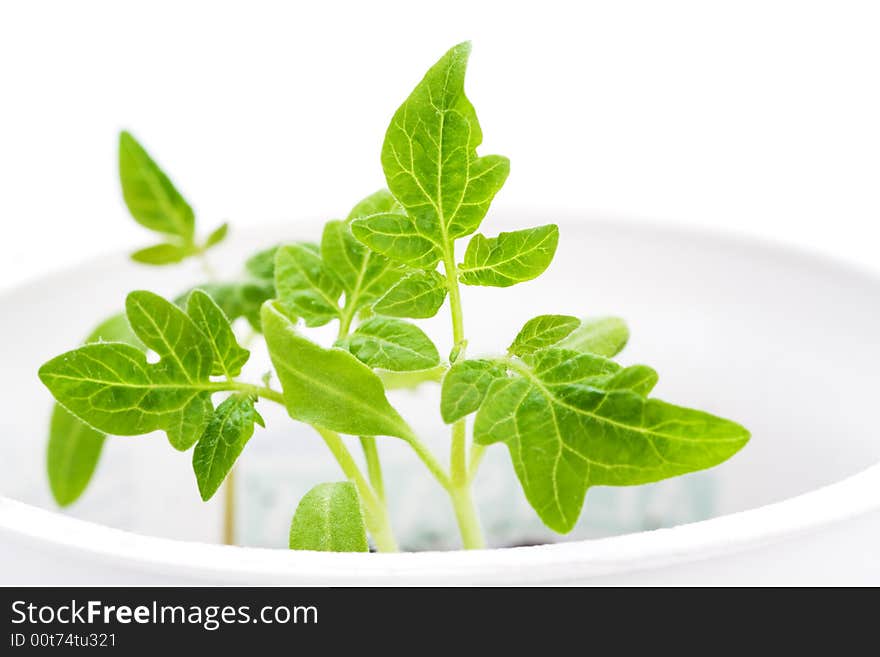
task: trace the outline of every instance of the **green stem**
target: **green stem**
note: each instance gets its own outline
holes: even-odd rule
[[[367,465],[367,471],[370,482],[375,492],[381,503],[385,504],[385,495],[383,478],[381,466],[375,437],[369,436],[361,436],[360,441]]]
[[[262,386],[236,381],[229,381],[225,382],[218,382],[212,387],[217,390],[227,390],[250,394],[270,400],[280,404],[284,406],[284,399],[282,393],[266,386]]]
[[[471,480],[468,469],[466,421],[463,417],[452,425],[451,434],[450,465],[451,487],[449,491],[453,504],[464,549],[479,549],[485,547],[477,511],[471,491]],[[459,359],[464,356],[465,339],[462,307],[457,268],[455,263],[454,252],[450,243],[444,254],[444,267],[449,295],[453,334],[454,348]]]
[[[321,436],[340,466],[346,477],[356,485],[364,508],[366,525],[378,550],[384,552],[395,552],[399,550],[392,533],[386,508],[381,502],[372,488],[361,472],[354,459],[339,435],[335,432],[317,427],[313,427]]]
[[[475,504],[473,499],[470,485],[454,488],[450,493],[461,535],[463,547],[467,549],[483,549],[485,545]]]

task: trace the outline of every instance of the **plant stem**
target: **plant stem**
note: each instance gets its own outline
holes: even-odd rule
[[[452,425],[451,433],[450,466],[451,487],[449,491],[453,503],[464,549],[479,549],[485,547],[477,511],[471,491],[471,478],[468,471],[466,421],[463,417]],[[451,243],[447,241],[449,245],[444,254],[444,267],[449,295],[453,334],[454,347],[458,352],[458,358],[464,357],[465,340],[463,316],[457,268]]]
[[[217,390],[228,390],[250,394],[270,400],[280,404],[284,406],[284,399],[282,393],[274,390],[266,386],[262,386],[236,381],[229,381],[227,382],[218,382],[215,386]]]
[[[399,550],[392,533],[386,508],[381,502],[372,488],[361,472],[354,459],[338,433],[318,427],[313,427],[321,436],[340,466],[346,477],[356,485],[363,505],[367,528],[378,550],[384,552],[395,552]]]
[[[483,549],[485,545],[476,508],[473,499],[470,484],[455,488],[450,492],[458,523],[464,549]]]
[[[224,504],[223,543],[226,545],[236,545],[236,510],[235,497],[236,493],[235,476],[235,471],[233,467],[228,474],[224,486]]]
[[[385,505],[385,498],[384,485],[382,471],[375,437],[369,436],[361,436],[360,441],[367,465],[367,471],[370,482],[380,502]]]

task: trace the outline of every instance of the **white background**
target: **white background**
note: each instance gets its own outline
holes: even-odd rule
[[[0,13],[0,288],[108,251],[147,245],[152,237],[128,219],[117,188],[115,152],[117,130],[130,127],[167,170],[196,209],[203,232],[227,218],[237,227],[343,214],[356,199],[384,184],[377,156],[389,117],[430,64],[454,43],[468,38],[475,42],[467,88],[484,124],[484,153],[499,152],[512,158],[512,173],[495,206],[532,208],[536,222],[553,221],[555,212],[572,210],[702,226],[793,243],[877,268],[880,245],[880,10],[871,2],[535,2],[284,2],[5,2]],[[500,219],[487,233],[504,228]]]

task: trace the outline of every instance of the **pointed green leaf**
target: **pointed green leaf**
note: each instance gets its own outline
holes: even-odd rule
[[[414,221],[423,237],[442,247],[456,238],[470,234],[477,229],[494,197],[505,181],[509,171],[508,159],[498,156],[477,157],[476,150],[482,140],[482,133],[473,107],[464,92],[464,77],[471,48],[468,42],[452,48],[432,67],[395,114],[386,133],[381,159],[389,188]],[[388,244],[388,251],[377,249],[393,258],[395,248],[411,254],[413,246],[398,240]]]
[[[180,262],[195,252],[194,248],[171,243],[164,243],[153,246],[144,248],[134,252],[130,256],[133,261],[143,264],[158,265],[174,264]]]
[[[264,305],[262,312],[262,324],[270,355],[282,387],[286,407],[292,418],[317,426],[351,435],[381,435],[410,438],[413,432],[388,401],[381,381],[373,371],[348,352],[339,348],[325,349],[300,335],[293,324],[272,301]]]
[[[138,435],[160,429],[165,431],[172,445],[181,451],[189,448],[201,435],[213,410],[210,395],[214,387],[209,381],[213,356],[210,344],[188,316],[173,304],[151,292],[132,292],[125,301],[129,324],[137,337],[161,357],[157,364],[148,363],[143,352],[127,344],[113,342],[89,344],[54,358],[40,368],[39,377],[62,405],[93,428],[113,435]]]
[[[480,234],[475,235],[468,244],[463,263],[460,267],[460,279],[463,284],[502,287],[506,287],[535,278],[544,272],[552,260],[558,243],[558,227],[552,224],[534,228],[510,232],[503,232],[494,238],[487,238]]]
[[[133,218],[142,225],[154,231],[179,237],[187,244],[191,244],[194,236],[195,222],[193,210],[183,198],[163,171],[130,133],[122,131],[119,140],[119,172],[124,200]]]
[[[474,435],[476,443],[485,445],[504,440],[508,446],[515,469],[527,498],[547,526],[560,533],[570,532],[578,518],[587,489],[595,485],[632,485],[646,483],[714,466],[729,458],[746,444],[750,434],[738,424],[700,411],[679,407],[657,400],[648,400],[632,391],[603,391],[589,385],[555,382],[573,378],[573,372],[551,368],[540,372],[521,367],[513,378],[493,382],[475,420]]]
[[[372,251],[353,237],[348,223],[341,221],[331,221],[325,224],[321,245],[321,257],[325,266],[341,285],[346,295],[346,311],[354,312],[377,299],[404,274],[402,267],[383,256]]]
[[[580,326],[559,342],[556,346],[563,348],[593,353],[607,357],[612,357],[621,352],[629,340],[629,332],[626,324],[622,319],[614,317],[602,317],[582,319]]]
[[[86,488],[96,468],[103,446],[105,435],[84,423],[59,405],[55,404],[51,419],[47,453],[47,470],[51,491],[57,503],[62,506],[70,505],[79,498]],[[89,335],[85,342],[121,341],[143,349],[142,344],[134,335],[124,314],[119,313],[104,321]]]
[[[234,394],[222,402],[214,412],[203,434],[196,445],[193,454],[193,467],[201,497],[205,501],[209,500],[216,492],[231,470],[246,444],[253,434],[255,423],[265,427],[263,419],[255,409],[253,396]]]
[[[442,305],[447,294],[446,279],[436,271],[419,271],[411,273],[389,288],[373,306],[374,311],[379,314],[394,317],[405,317],[418,319],[433,317]]]
[[[437,366],[440,361],[439,354],[435,346],[428,336],[415,325],[401,320],[382,317],[375,317],[363,323],[351,334],[339,343],[362,362],[374,368],[396,371],[408,371],[425,370]]]
[[[442,250],[439,242],[412,218],[406,215],[385,213],[358,219],[351,222],[351,230],[356,239],[374,251],[396,261],[421,269],[430,269],[436,266],[441,257]]]
[[[350,482],[322,483],[314,487],[303,496],[297,508],[291,524],[289,542],[290,549],[338,552],[369,552],[364,519],[356,487]]]
[[[525,324],[508,349],[510,353],[522,357],[533,353],[538,350],[555,344],[564,338],[580,325],[580,320],[575,317],[563,315],[542,315],[531,319]]]
[[[228,320],[221,309],[208,293],[197,289],[190,293],[187,303],[187,313],[202,333],[207,337],[213,351],[212,374],[225,376],[230,379],[239,375],[242,367],[248,360],[250,352],[239,345]]]
[[[224,241],[228,234],[229,226],[227,222],[226,221],[209,234],[204,243],[204,249],[208,249]]]
[[[403,213],[404,209],[387,189],[382,189],[370,195],[363,199],[354,206],[347,217],[345,221],[350,222],[356,219],[382,213]]]
[[[340,312],[338,303],[342,290],[335,277],[330,274],[322,260],[317,246],[299,243],[280,247],[276,253],[274,274],[276,294],[280,300],[310,327],[321,326],[338,317]]]
[[[475,359],[458,361],[450,368],[443,379],[441,391],[441,415],[444,422],[450,424],[478,410],[484,399],[491,384],[495,381],[506,377],[506,367],[490,360]]]

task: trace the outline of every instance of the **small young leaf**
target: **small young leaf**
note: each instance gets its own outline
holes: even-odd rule
[[[301,243],[280,247],[276,253],[274,273],[275,277],[275,287],[278,298],[310,327],[321,326],[338,317],[340,312],[338,303],[342,290],[335,277],[330,274],[322,261],[318,248],[314,245]]]
[[[352,209],[346,219],[347,222],[372,215],[383,213],[395,213],[400,214],[405,211],[388,189],[382,189],[368,196],[357,203]]]
[[[339,343],[362,362],[374,368],[396,371],[412,371],[429,369],[438,365],[440,360],[438,351],[430,339],[421,329],[410,323],[401,320],[381,317],[375,317],[363,323],[350,335]]]
[[[436,266],[441,256],[441,249],[436,239],[425,234],[413,219],[403,214],[384,213],[353,220],[350,225],[353,235],[362,243],[374,251],[396,261],[421,269],[430,269]]]
[[[233,332],[228,320],[221,309],[208,293],[198,289],[191,292],[188,298],[186,311],[195,324],[208,339],[213,351],[212,374],[225,376],[230,379],[239,375],[242,367],[248,360],[250,352],[239,345]]]
[[[162,265],[178,263],[194,253],[194,249],[190,247],[172,243],[164,243],[153,246],[144,248],[134,252],[130,256],[133,261],[143,264],[156,265]]]
[[[490,360],[475,359],[458,361],[449,370],[443,379],[441,391],[441,415],[444,422],[450,424],[478,410],[483,401],[492,382],[506,377],[506,367]]]
[[[165,431],[172,445],[179,450],[188,449],[201,435],[212,413],[210,376],[213,357],[211,345],[188,316],[173,304],[149,292],[131,292],[126,301],[128,321],[137,337],[161,357],[157,364],[148,363],[143,352],[135,347],[118,342],[89,344],[56,357],[40,367],[39,377],[62,405],[95,429],[115,435],[138,435],[161,429]]]
[[[325,266],[341,285],[346,294],[346,307],[349,312],[354,312],[377,299],[403,275],[402,267],[383,256],[370,250],[358,241],[352,234],[348,223],[341,221],[331,221],[325,224],[321,245],[321,257]]]
[[[119,172],[124,200],[133,218],[142,225],[152,230],[181,238],[185,244],[192,244],[195,226],[194,211],[183,198],[166,175],[130,133],[122,131],[119,140]]]
[[[520,331],[508,349],[510,353],[522,357],[533,353],[538,350],[555,344],[564,338],[580,325],[578,318],[564,315],[541,315],[529,320]]]
[[[558,227],[552,224],[534,228],[510,232],[503,232],[494,238],[487,238],[480,234],[475,235],[468,244],[464,258],[464,263],[460,265],[460,279],[463,284],[502,287],[506,287],[535,278],[545,271],[554,256],[558,241]]]
[[[226,221],[208,235],[204,243],[203,249],[206,249],[210,248],[224,241],[228,235],[229,225]]]
[[[338,552],[369,552],[364,519],[356,487],[350,482],[319,484],[308,491],[301,499],[291,523],[289,542],[290,549]]]
[[[557,347],[593,353],[610,358],[622,351],[629,339],[629,332],[624,320],[614,317],[602,317],[582,320],[580,326],[555,345]]]
[[[518,369],[518,376],[493,382],[477,414],[474,429],[475,442],[483,445],[504,441],[508,446],[515,469],[528,500],[547,526],[562,534],[572,529],[579,516],[587,489],[596,485],[633,485],[647,483],[714,466],[729,458],[746,444],[750,434],[738,424],[703,412],[680,407],[656,400],[648,400],[632,391],[606,391],[587,385],[557,382],[574,379],[576,368]]]
[[[303,337],[295,330],[295,326],[272,301],[264,305],[262,312],[262,325],[271,358],[282,386],[285,404],[291,417],[309,424],[352,435],[411,437],[413,432],[388,401],[381,381],[374,372],[348,352],[339,348],[325,349]]]
[[[87,425],[56,403],[51,418],[47,454],[47,472],[53,497],[60,506],[68,506],[79,498],[87,486],[96,468],[106,435]],[[108,341],[121,341],[143,349],[142,344],[134,335],[124,314],[119,313],[102,322],[86,339],[85,343]]]
[[[241,452],[253,433],[255,423],[265,427],[264,421],[254,407],[254,400],[251,396],[235,394],[223,401],[215,410],[204,432],[194,449],[192,463],[201,497],[205,501],[209,500],[217,491],[234,465]]]
[[[382,315],[420,319],[433,317],[442,305],[447,294],[446,279],[436,271],[418,271],[410,274],[400,280],[388,290],[373,306],[374,311]]]
[[[558,348],[554,347],[538,351],[530,360],[534,372],[544,383],[551,384],[576,383],[581,384],[594,384],[606,381],[608,377],[617,373],[621,370],[620,365],[606,358],[593,354]]]
[[[417,224],[424,248],[431,243],[441,246],[475,231],[485,215],[492,200],[505,181],[509,171],[509,163],[506,158],[498,156],[477,157],[476,150],[482,140],[482,133],[473,107],[464,92],[465,71],[471,48],[469,43],[462,43],[449,50],[428,72],[396,112],[386,133],[381,158],[389,189],[415,220],[405,232],[398,226],[392,235],[411,234]],[[432,267],[431,258],[425,256],[424,264],[414,264],[412,254],[416,249],[410,236],[407,241],[398,238],[380,244],[383,248],[375,248],[372,243],[380,243],[374,233],[389,233],[388,226],[381,229],[373,222],[369,245],[379,252],[425,268]],[[366,239],[356,231],[358,239]]]

